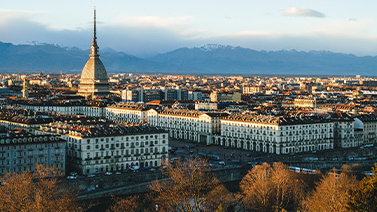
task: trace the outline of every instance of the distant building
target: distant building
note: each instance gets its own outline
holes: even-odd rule
[[[232,105],[236,103],[234,102],[216,102],[202,101],[199,101],[195,102],[195,110],[202,111],[212,111],[224,109],[230,105]]]
[[[362,145],[363,141],[363,138],[362,131],[361,129],[361,134],[359,129],[355,128],[355,122],[354,118],[352,118],[345,114],[340,113],[336,113],[332,115],[331,119],[333,120],[334,124],[334,148],[343,148],[358,147]]]
[[[143,101],[145,102],[149,102],[155,100],[162,100],[164,95],[162,91],[158,89],[150,89],[148,90],[144,90],[143,95]]]
[[[237,92],[229,92],[217,91],[213,91],[210,95],[211,102],[229,101],[240,101],[241,99],[241,93]]]
[[[326,102],[327,101],[323,99],[319,99],[315,97],[300,96],[300,97],[294,99],[294,106],[296,107],[311,108],[315,108],[319,106],[324,105]]]
[[[139,102],[143,102],[144,100],[143,98],[144,90],[139,88],[140,89],[134,90],[123,90],[122,93],[122,101],[127,102],[135,102],[135,103]]]
[[[26,78],[24,78],[22,93],[22,97],[26,99],[28,99],[29,95],[27,94],[29,94],[28,87],[29,84]]]
[[[145,105],[141,104],[121,103],[120,104],[116,104],[108,107],[106,107],[106,118],[109,119],[114,120],[118,120],[130,122],[145,123],[147,122],[147,108]]]
[[[105,117],[105,107],[108,105],[102,101],[73,101],[67,100],[69,101],[63,101],[59,102],[53,101],[39,101],[19,102],[18,105],[22,108],[28,109],[32,111],[49,111],[69,115],[77,115],[81,114],[92,117]]]
[[[256,86],[252,85],[250,86],[244,86],[243,89],[243,94],[250,94],[261,93],[263,89],[262,86]]]
[[[82,72],[79,86],[78,95],[86,97],[86,98],[90,96],[94,97],[101,96],[106,96],[110,94],[109,85],[109,79],[107,75],[107,72],[103,64],[99,58],[97,41],[96,32],[96,10],[94,10],[94,20],[93,39],[90,57],[83,69]]]
[[[122,91],[122,100],[128,102],[145,102],[145,103],[156,100],[188,100],[188,90],[186,89],[162,89],[164,90],[158,89],[143,89],[139,88],[135,90],[126,90]]]
[[[366,114],[362,115],[357,115],[355,119],[355,128],[360,129],[362,129],[363,133],[363,141],[366,143],[377,143],[377,115],[373,114]]]
[[[201,101],[203,99],[202,94],[202,92],[198,91],[189,91],[188,95],[188,99],[191,100]]]

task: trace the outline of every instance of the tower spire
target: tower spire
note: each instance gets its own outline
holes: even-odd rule
[[[93,35],[93,39],[91,48],[91,52],[90,56],[92,57],[96,57],[100,56],[98,54],[98,48],[99,48],[97,44],[96,29],[96,10],[94,7],[94,18]]]

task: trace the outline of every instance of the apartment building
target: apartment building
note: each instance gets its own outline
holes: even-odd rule
[[[60,134],[63,139],[67,141],[67,171],[75,171],[81,174],[100,173],[108,171],[120,171],[125,170],[134,166],[145,167],[156,167],[160,166],[162,161],[168,159],[168,133],[164,130],[153,127],[139,125],[119,126],[109,121],[103,120],[103,123],[92,124],[88,123],[81,125],[77,123],[73,124],[65,124],[63,127],[60,123],[50,124],[40,127],[40,130],[45,133],[55,133]]]
[[[189,140],[200,142],[210,143],[214,135],[220,133],[220,119],[226,117],[230,114],[224,113],[207,113],[198,111],[188,110],[181,110],[167,109],[160,111],[151,108],[148,112],[148,124],[169,131],[169,136],[173,138]]]
[[[65,168],[66,141],[55,135],[36,135],[20,130],[16,130],[14,131],[8,131],[5,133],[0,133],[0,175],[3,175],[7,173],[20,173],[25,171],[34,172],[35,170],[35,165],[39,164],[55,168],[59,170],[63,173]]]
[[[250,115],[240,114],[238,115],[232,115],[222,119],[221,122],[221,134],[214,139],[214,144],[225,146],[240,148],[248,150],[277,154],[285,154],[310,151],[330,149],[334,149],[334,140],[333,123],[328,119],[316,116],[292,117],[278,117],[262,115]]]
[[[118,120],[129,122],[146,123],[147,121],[147,114],[148,116],[147,110],[148,110],[146,106],[142,104],[124,103],[118,103],[120,104],[115,104],[105,108],[105,116],[107,119]]]

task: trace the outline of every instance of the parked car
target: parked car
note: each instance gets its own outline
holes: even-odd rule
[[[66,178],[70,180],[77,179],[77,176],[70,175]]]
[[[76,172],[72,172],[68,175],[75,176],[79,174]]]
[[[111,176],[112,174],[112,172],[106,172],[105,175],[107,176]]]
[[[93,174],[88,174],[88,176],[86,177],[90,178],[94,178],[96,176]]]

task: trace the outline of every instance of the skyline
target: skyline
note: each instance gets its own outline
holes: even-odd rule
[[[91,43],[94,5],[97,11],[97,34],[100,50],[107,47],[133,55],[140,56],[147,56],[170,51],[183,47],[194,47],[210,43],[237,46],[259,50],[273,51],[284,49],[295,49],[299,51],[322,50],[354,54],[358,56],[377,55],[377,19],[374,15],[373,5],[377,3],[372,1],[367,1],[363,4],[347,1],[318,2],[314,1],[284,1],[272,0],[267,2],[245,1],[239,1],[235,3],[224,1],[201,1],[180,2],[165,0],[157,2],[147,1],[113,1],[109,4],[101,1],[78,1],[52,2],[44,0],[36,1],[32,3],[23,0],[15,2],[0,2],[0,31],[0,41],[16,44],[23,44],[35,41],[42,43],[54,43],[69,47],[75,46],[84,49],[89,49]]]

